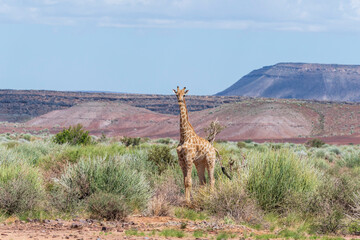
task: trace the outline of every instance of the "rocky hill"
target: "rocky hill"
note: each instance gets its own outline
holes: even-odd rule
[[[189,119],[198,134],[204,136],[203,129],[208,126],[211,121],[218,119],[220,123],[226,127],[218,137],[225,140],[239,140],[250,139],[257,140],[302,139],[312,137],[340,137],[347,136],[356,137],[350,141],[354,143],[360,141],[360,104],[329,103],[294,100],[274,99],[249,99],[241,102],[225,104],[211,109],[206,109],[189,113]],[[80,104],[67,109],[54,111],[33,119],[17,127],[14,131],[27,131],[33,129],[39,130],[45,128],[54,133],[65,127],[80,123],[93,134],[98,135],[104,133],[109,136],[132,136],[157,138],[162,137],[178,138],[179,132],[179,116],[159,113],[121,103],[109,102],[95,102]]]
[[[23,90],[0,90],[0,121],[17,122],[23,122],[35,117],[42,115],[55,110],[66,109],[75,105],[87,102],[114,102],[125,103],[132,106],[144,108],[158,113],[175,114],[180,113],[175,95],[156,95],[134,94],[109,93],[95,92],[73,92],[55,91]],[[220,97],[216,96],[195,96],[189,95],[188,98],[190,100],[189,111],[197,111],[218,106],[225,103],[241,101],[245,97],[240,97],[224,96]]]
[[[243,96],[258,97],[281,98],[308,99],[332,101],[343,101],[360,102],[360,65],[346,65],[324,64],[290,63],[281,63],[271,66],[267,66],[253,71],[243,77],[233,85],[216,95],[221,96]]]

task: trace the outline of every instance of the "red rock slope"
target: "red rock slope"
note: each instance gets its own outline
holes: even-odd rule
[[[219,136],[219,138],[228,140],[251,139],[271,139],[294,138],[301,136],[311,136],[318,132],[320,116],[316,109],[307,106],[303,106],[297,102],[285,100],[256,99],[243,102],[223,105],[219,107],[196,112],[189,112],[190,121],[199,135],[204,135],[203,130],[213,120],[218,119],[226,128]],[[102,132],[110,136],[133,136],[150,137],[154,138],[159,137],[170,137],[177,138],[179,135],[179,125],[178,116],[157,113],[141,108],[133,107],[125,104],[117,103],[105,103],[94,102],[81,104],[64,110],[57,110],[33,119],[25,124],[30,128],[37,128],[41,127],[50,129],[68,126],[80,123],[93,134],[101,134]]]
[[[142,136],[159,137],[169,135],[169,129],[172,128],[176,121],[177,117],[173,115],[162,114],[120,103],[111,103],[91,102],[89,103],[85,103],[63,110],[56,110],[26,122],[27,127],[42,127],[50,129],[53,128],[66,127],[80,123],[93,134],[99,134],[104,133],[110,136],[120,135],[135,136]]]

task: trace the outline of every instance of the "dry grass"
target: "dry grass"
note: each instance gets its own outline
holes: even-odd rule
[[[213,191],[207,187],[200,188],[194,194],[194,202],[198,208],[206,210],[220,218],[229,217],[237,221],[241,222],[245,222],[251,224],[257,224],[263,222],[263,215],[262,211],[256,204],[256,202],[249,197],[244,188],[244,183],[238,178],[231,180],[225,180],[217,181],[215,188]]]
[[[181,195],[179,186],[176,183],[174,177],[168,176],[161,181],[155,186],[155,191],[154,195],[150,201],[148,209],[150,215],[155,216],[166,216],[173,215],[173,206],[177,206],[181,203],[183,195]]]

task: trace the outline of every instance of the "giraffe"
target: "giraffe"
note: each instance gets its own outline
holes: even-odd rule
[[[200,183],[202,185],[206,184],[205,174],[205,170],[207,170],[211,189],[213,189],[215,182],[214,175],[215,163],[217,158],[216,155],[220,156],[215,147],[207,140],[197,135],[189,121],[188,114],[184,96],[188,93],[185,86],[181,91],[177,86],[177,90],[173,90],[177,97],[180,110],[180,141],[177,149],[179,164],[182,170],[184,178],[185,194],[185,200],[187,204],[190,204],[190,194],[192,185],[191,172],[193,162],[197,170]],[[222,166],[222,170],[229,179],[230,177],[225,171]]]

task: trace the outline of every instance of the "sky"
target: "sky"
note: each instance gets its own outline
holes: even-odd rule
[[[212,95],[225,89],[253,70],[281,62],[298,62],[360,65],[360,0],[0,0],[0,89],[30,89],[72,91],[108,91],[128,93],[171,94],[173,88],[186,86],[190,90],[189,94],[200,95]]]

